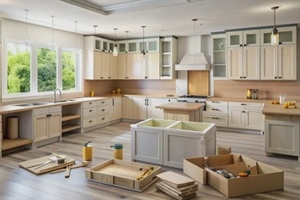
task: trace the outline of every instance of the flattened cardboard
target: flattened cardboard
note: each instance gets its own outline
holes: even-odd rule
[[[209,167],[228,169],[232,170],[235,175],[239,171],[244,171],[245,168],[251,171],[251,175],[249,177],[241,178],[227,179],[224,177],[209,169],[204,169],[204,157],[196,158],[190,158],[184,160],[184,173],[185,173],[200,183],[204,184],[206,183],[222,193],[228,197],[233,197],[264,192],[275,190],[279,190],[284,189],[284,171],[270,165],[259,162],[247,157],[237,154],[228,154],[230,155],[209,156]]]

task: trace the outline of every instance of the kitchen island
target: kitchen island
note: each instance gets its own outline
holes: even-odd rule
[[[266,103],[262,111],[265,116],[265,150],[267,155],[274,153],[294,156],[298,156],[298,161],[300,161],[300,151],[299,147],[300,141],[299,133],[300,129],[299,130],[300,124],[300,108],[284,108],[283,105],[277,104]]]
[[[168,103],[156,106],[156,108],[158,108],[163,109],[164,115],[164,119],[182,121],[191,121],[202,122],[203,120],[203,109],[205,105],[206,104],[199,103],[195,103],[177,102],[170,102],[172,103]]]

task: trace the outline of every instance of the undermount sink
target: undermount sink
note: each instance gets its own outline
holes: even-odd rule
[[[59,100],[55,102],[51,102],[53,103],[57,103],[70,102],[75,101],[72,99],[68,100],[62,99],[63,100]]]
[[[35,102],[37,103],[33,103],[19,104],[15,106],[29,107],[34,106],[46,105],[50,103],[48,102]]]

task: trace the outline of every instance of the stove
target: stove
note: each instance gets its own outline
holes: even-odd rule
[[[204,109],[203,107],[203,111],[206,111],[206,99],[211,97],[212,96],[196,95],[182,95],[184,96],[180,96],[177,98],[177,102],[181,102],[194,103],[201,103],[205,104]]]

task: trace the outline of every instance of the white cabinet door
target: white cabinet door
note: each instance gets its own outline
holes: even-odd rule
[[[252,80],[256,80],[260,79],[260,48],[255,46],[250,46],[248,47],[244,47],[243,50],[243,58],[242,73],[243,79]]]
[[[120,97],[114,97],[112,100],[112,114],[111,118],[112,122],[113,120],[117,120],[122,118],[122,98]]]
[[[97,51],[94,51],[94,64],[93,69],[94,67],[94,73],[93,78],[96,79],[100,79],[102,75],[101,61],[102,55],[101,57],[101,52]]]
[[[227,49],[227,53],[228,59],[227,57],[228,64],[227,62],[228,70],[228,78],[231,79],[241,79],[242,77],[242,68],[243,60],[242,62],[243,55],[242,57],[243,52],[242,48],[238,47],[234,47],[236,48],[229,48]]]
[[[43,140],[48,139],[47,123],[47,119],[46,115],[37,115],[39,116],[34,116],[33,121],[34,125],[33,123],[34,130],[33,128],[34,134],[34,142],[37,142]]]
[[[264,117],[261,111],[259,110],[247,110],[245,113],[245,127],[246,129],[263,130],[263,127]]]
[[[133,97],[132,100],[133,104],[132,108],[133,116],[132,114],[133,119],[143,120],[146,119],[147,115],[146,98],[144,97]]]
[[[164,99],[160,98],[148,98],[147,105],[147,118],[155,118],[162,119],[164,118],[164,114],[162,109],[155,108],[155,106],[156,106],[160,105],[164,103]]]
[[[236,108],[230,108],[229,111],[229,117],[228,124],[229,122],[228,126],[230,127],[237,128],[244,128],[244,112],[246,112],[242,109]]]
[[[159,56],[160,56],[159,53],[158,53],[152,52],[154,53],[148,53],[148,65],[146,69],[147,71],[147,75],[148,79],[159,79],[160,75],[159,67],[160,69]]]
[[[128,79],[144,79],[145,73],[145,67],[142,66],[142,54],[138,53],[130,53],[132,54],[127,54],[127,71]]]
[[[297,68],[296,61],[297,63],[296,49],[296,45],[279,45],[278,54],[279,52],[278,63],[278,77],[282,80],[296,80],[297,78]]]
[[[264,80],[272,80],[276,79],[277,75],[277,62],[278,48],[275,46],[262,46],[261,49],[261,79]]]
[[[122,97],[122,118],[128,119],[132,119],[133,117],[133,104],[132,97],[130,97],[124,96],[126,97]]]
[[[117,79],[118,77],[118,58],[117,56],[113,56],[111,53],[109,56],[109,74],[108,79]]]
[[[121,54],[117,56],[117,75],[118,79],[127,79],[128,75],[127,74],[127,53],[123,54]]]
[[[56,137],[56,136],[60,136],[61,134],[61,125],[60,127],[61,121],[61,114],[59,113],[54,113],[56,114],[52,114],[49,118],[48,116],[48,127],[49,133],[48,131],[49,138]]]
[[[295,156],[299,156],[299,122],[282,121],[276,120],[265,120],[265,148],[266,152],[272,153],[276,153]]]

